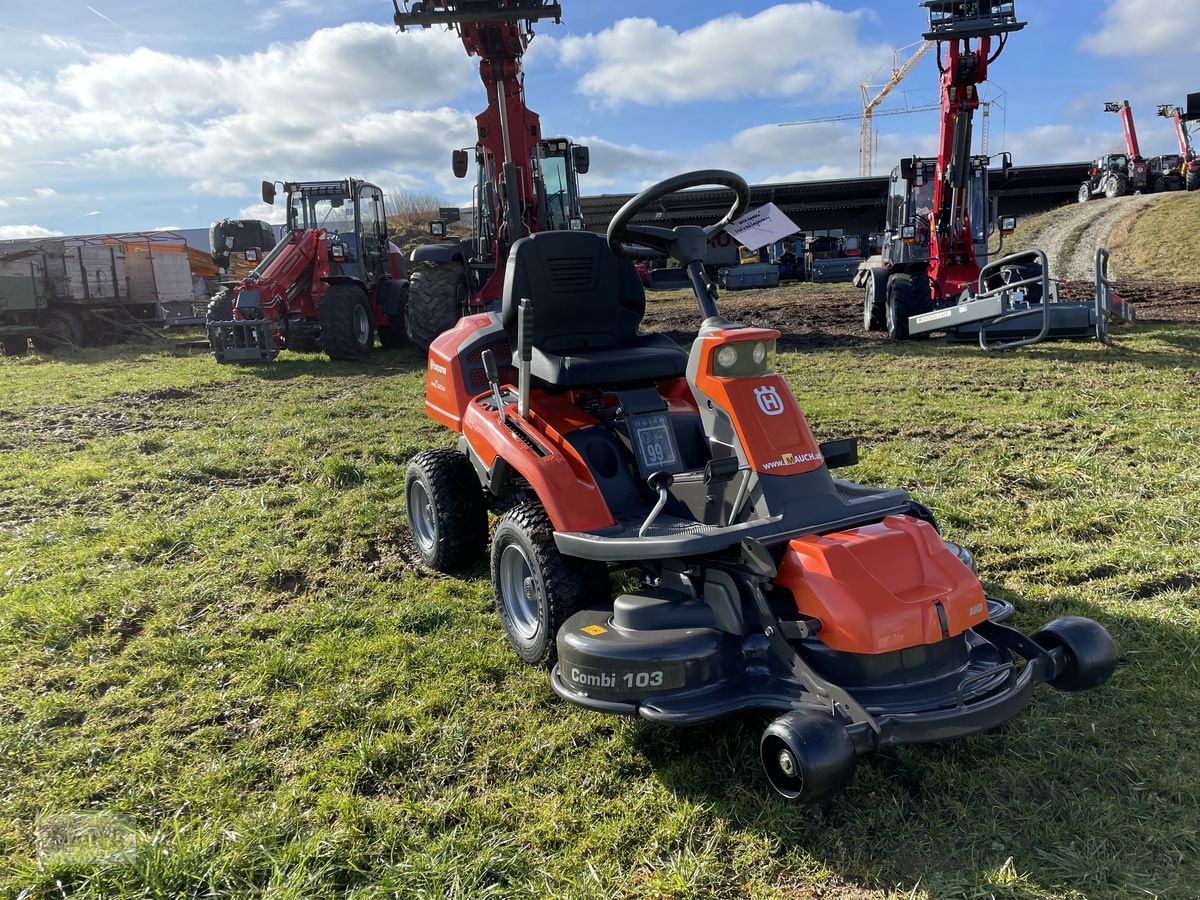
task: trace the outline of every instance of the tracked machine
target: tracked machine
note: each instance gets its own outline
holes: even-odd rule
[[[473,567],[487,556],[489,509],[502,513],[491,540],[491,573],[499,621],[514,651],[526,663],[550,667],[551,686],[561,698],[597,712],[635,716],[660,725],[688,725],[752,710],[775,715],[761,737],[760,756],[768,780],[784,797],[804,803],[831,799],[851,782],[859,757],[883,746],[946,740],[997,727],[1027,707],[1039,682],[1072,692],[1106,682],[1117,662],[1115,643],[1101,624],[1074,615],[1054,620],[1030,636],[1006,625],[1013,606],[984,594],[968,551],[940,536],[934,515],[902,490],[864,486],[833,476],[858,461],[855,440],[817,442],[787,382],[773,367],[778,332],[739,324],[724,317],[703,263],[708,240],[747,209],[751,190],[733,172],[705,171],[680,176],[646,189],[618,212],[605,237],[586,232],[540,233],[514,243],[500,312],[466,317],[432,345],[427,369],[426,412],[459,435],[458,448],[419,453],[406,473],[406,505],[416,546],[425,564],[446,572]],[[640,332],[646,297],[631,260],[669,257],[685,268],[697,300],[699,331],[688,355],[667,336]],[[735,201],[723,219],[707,227],[633,225],[675,191],[714,184],[731,189]]]
[[[985,350],[1013,349],[1048,339],[1108,339],[1110,321],[1133,321],[1133,310],[1112,291],[1107,272],[1107,254],[1098,253],[1094,302],[1060,302],[1057,285],[1050,279],[1044,252],[1028,251],[991,260],[990,241],[996,231],[1001,232],[997,257],[1003,250],[1005,236],[1015,231],[1016,219],[999,217],[997,204],[989,192],[990,158],[972,155],[973,117],[980,106],[979,89],[1012,34],[1026,27],[1017,19],[1014,0],[925,0],[931,26],[924,39],[936,43],[942,91],[938,158],[905,159],[891,175],[883,253],[864,262],[854,281],[864,292],[864,329],[885,330],[893,340],[916,339],[941,331],[951,341],[975,341]],[[1011,170],[1011,157],[1003,155],[1002,178]]]
[[[230,284],[210,302],[207,318],[210,346],[218,363],[256,363],[273,361],[283,349],[304,352],[325,352],[332,360],[361,361],[370,355],[377,335],[384,347],[402,346],[405,341],[403,320],[408,288],[403,257],[391,247],[387,236],[383,193],[378,187],[352,178],[340,182],[285,182],[287,233],[242,281]],[[275,183],[263,182],[263,201],[273,205],[278,195]]]
[[[487,92],[488,108],[477,117],[478,139],[474,148],[453,151],[453,174],[465,179],[474,167],[474,235],[466,241],[439,240],[417,248],[411,255],[411,290],[405,322],[409,339],[423,349],[464,315],[498,307],[503,290],[509,249],[519,239],[536,233],[583,229],[577,176],[586,174],[591,164],[588,149],[565,138],[544,138],[539,116],[525,104],[523,58],[539,21],[561,22],[561,4],[547,0],[431,0],[401,5],[393,0],[396,25],[402,30],[446,26],[456,30],[469,56],[480,58],[480,75]]]

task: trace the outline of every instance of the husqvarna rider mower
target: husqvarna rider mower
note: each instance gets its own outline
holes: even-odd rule
[[[1105,628],[1084,617],[1058,618],[1030,637],[1001,623],[1013,609],[984,595],[968,552],[940,537],[932,514],[903,491],[862,486],[835,478],[830,470],[857,462],[854,440],[817,444],[787,383],[772,367],[777,332],[723,319],[702,263],[708,239],[748,208],[749,188],[730,172],[706,171],[676,177],[643,191],[617,214],[605,239],[586,232],[547,232],[520,240],[512,248],[501,312],[466,317],[433,344],[428,361],[426,411],[462,436],[457,449],[421,453],[407,471],[407,506],[417,547],[430,566],[448,571],[482,557],[486,550],[488,508],[505,509],[492,541],[491,570],[502,627],[522,660],[537,665],[554,663],[551,685],[561,697],[589,708],[674,725],[697,723],[751,708],[782,711],[762,735],[761,758],[769,780],[784,796],[801,801],[826,800],[849,784],[859,755],[884,745],[946,740],[992,728],[1020,713],[1041,681],[1063,690],[1089,689],[1106,681],[1116,666],[1116,648]],[[631,261],[670,255],[688,270],[703,320],[689,356],[665,336],[640,334],[645,295]],[[736,199],[725,219],[707,228],[638,226],[633,219],[676,190],[713,184],[732,189]],[[609,570],[634,570],[639,585],[613,598]]]

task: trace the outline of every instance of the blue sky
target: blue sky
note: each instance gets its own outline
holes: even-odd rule
[[[263,213],[256,201],[260,180],[364,176],[391,191],[415,191],[458,204],[468,197],[449,171],[450,149],[472,143],[472,119],[485,102],[476,67],[453,35],[440,32],[394,34],[390,0],[217,0],[190,4],[143,0],[44,0],[0,19],[0,237],[200,227],[222,216]],[[714,0],[563,0],[564,24],[542,26],[527,62],[527,95],[547,134],[566,134],[593,146],[593,166],[584,193],[628,191],[675,172],[710,166],[731,167],[755,182],[857,175],[858,121],[779,129],[776,123],[852,112],[859,107],[859,83],[886,79],[893,49],[918,41],[926,20],[917,0],[719,3]],[[1183,103],[1186,92],[1200,90],[1200,60],[1194,35],[1179,27],[1194,20],[1195,0],[1017,0],[1018,14],[1030,23],[993,67],[991,91],[999,98],[990,151],[1009,150],[1024,164],[1082,159],[1123,145],[1119,120],[1101,111],[1105,99],[1133,100],[1146,154],[1175,151],[1172,125],[1153,114],[1157,103]],[[938,124],[934,113],[879,118],[878,175],[902,155],[930,151]],[[937,73],[931,56],[912,73],[887,106],[935,102]]]

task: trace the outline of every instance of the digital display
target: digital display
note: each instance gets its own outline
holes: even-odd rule
[[[639,467],[645,475],[660,471],[677,469],[679,460],[673,434],[667,413],[631,416],[630,427],[631,436],[637,454]]]

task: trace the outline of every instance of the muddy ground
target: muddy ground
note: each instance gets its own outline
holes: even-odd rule
[[[882,341],[886,337],[879,333],[864,333],[862,325],[862,293],[849,285],[785,284],[778,288],[724,293],[720,301],[722,313],[735,321],[774,328],[782,332],[779,348],[783,350],[853,347]],[[1167,322],[1200,323],[1200,284],[1179,284],[1163,282],[1117,282],[1118,294],[1135,304],[1140,323]],[[695,300],[674,292],[668,295],[648,294],[647,329],[665,332],[684,345],[693,341],[699,321]],[[1087,281],[1063,282],[1060,289],[1066,299],[1090,299],[1093,287]]]

